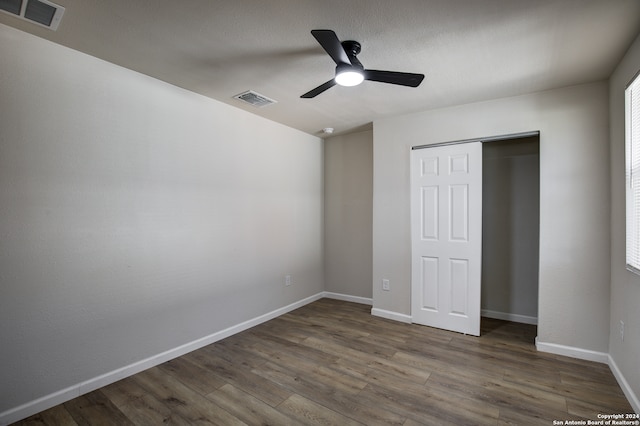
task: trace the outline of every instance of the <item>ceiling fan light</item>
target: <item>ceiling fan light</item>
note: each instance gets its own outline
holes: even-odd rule
[[[354,70],[347,70],[338,73],[335,78],[336,83],[342,86],[354,86],[358,85],[363,82],[364,76],[361,72]]]

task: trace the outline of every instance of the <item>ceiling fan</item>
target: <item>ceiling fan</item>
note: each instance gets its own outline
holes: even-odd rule
[[[419,74],[389,71],[371,70],[365,69],[356,56],[360,53],[361,49],[360,43],[351,40],[340,42],[333,30],[312,30],[311,33],[334,61],[337,65],[335,71],[335,77],[321,85],[302,95],[301,98],[313,98],[337,84],[344,86],[355,86],[366,80],[412,87],[418,87],[424,78],[424,74]]]

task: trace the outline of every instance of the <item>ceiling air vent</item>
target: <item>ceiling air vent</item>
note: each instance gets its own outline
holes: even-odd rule
[[[47,0],[0,0],[0,11],[10,14],[52,30],[56,31],[66,9]]]
[[[274,100],[250,90],[237,95],[233,97],[249,104],[256,107],[264,107],[278,102]]]

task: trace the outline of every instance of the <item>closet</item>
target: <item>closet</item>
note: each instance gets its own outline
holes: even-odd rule
[[[532,324],[537,324],[538,302],[538,286],[540,177],[539,166],[539,135],[529,137],[488,142],[483,144],[483,173],[481,315],[488,317]]]

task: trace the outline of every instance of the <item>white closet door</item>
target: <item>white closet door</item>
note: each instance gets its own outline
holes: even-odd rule
[[[412,244],[412,322],[473,335],[480,335],[482,200],[482,144],[478,142],[413,149],[411,155],[411,222]]]

